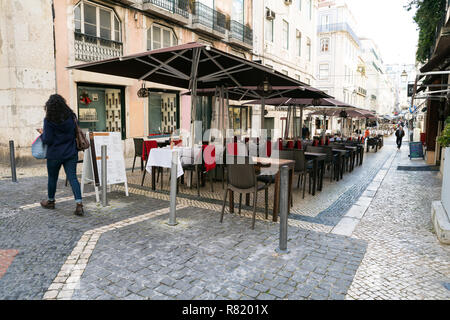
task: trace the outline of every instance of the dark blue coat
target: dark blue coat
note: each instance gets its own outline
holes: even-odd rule
[[[75,156],[79,153],[76,146],[75,133],[75,124],[73,119],[74,118],[70,117],[63,122],[59,124],[44,119],[43,133],[41,137],[44,144],[48,145],[47,152],[47,159],[56,160],[65,160]]]

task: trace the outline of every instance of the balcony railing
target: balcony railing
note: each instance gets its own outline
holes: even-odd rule
[[[366,89],[362,88],[363,87],[358,87],[358,88],[357,92],[361,95],[366,96],[367,92]]]
[[[250,45],[253,45],[253,34],[252,29],[236,21],[232,20],[230,22],[230,34],[229,36],[234,39],[236,39]]]
[[[186,18],[190,17],[189,16],[189,1],[187,0],[143,0],[143,3],[149,3],[166,10],[172,13],[178,14]]]
[[[226,16],[223,14],[199,2],[194,2],[192,14],[193,15],[192,19],[192,23],[195,24],[197,23],[214,30],[220,33],[225,34],[226,26]]]
[[[119,57],[123,55],[123,44],[120,42],[113,41],[75,32],[75,60],[89,62],[101,60],[110,58]]]
[[[318,26],[318,33],[332,32],[343,31],[348,32],[354,40],[358,45],[358,46],[362,46],[359,39],[355,33],[347,23],[335,23],[337,24],[332,24],[322,25]]]

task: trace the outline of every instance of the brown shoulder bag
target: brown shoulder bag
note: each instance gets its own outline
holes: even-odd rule
[[[73,114],[73,118],[75,125],[75,136],[76,140],[77,150],[82,151],[83,151],[89,148],[90,144],[88,138],[87,140],[86,136],[80,128],[75,114]]]

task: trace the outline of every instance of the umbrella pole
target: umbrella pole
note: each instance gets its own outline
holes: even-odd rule
[[[197,77],[200,54],[201,53],[199,48],[194,48],[193,55],[192,67],[191,72],[191,84],[190,82],[191,95],[191,147],[193,147],[195,142],[195,129],[196,131],[195,124],[196,113],[197,99]]]
[[[261,119],[260,122],[261,120],[260,128],[261,130],[265,129],[264,126],[264,122],[265,114],[264,116],[265,110],[265,97],[261,97],[261,116],[260,114]],[[260,134],[261,137],[262,133],[262,131]]]
[[[289,134],[290,120],[291,110],[291,106],[288,106],[286,121],[284,134],[284,138],[285,140],[288,139]]]
[[[301,138],[303,138],[302,136],[303,132],[302,134],[303,124],[303,106],[300,106],[300,134]]]

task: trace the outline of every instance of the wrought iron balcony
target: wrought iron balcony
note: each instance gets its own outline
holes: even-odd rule
[[[147,11],[151,11],[160,15],[165,12],[158,9],[164,9],[167,13],[176,14],[181,16],[188,20],[189,16],[189,0],[143,0],[143,9]],[[179,21],[183,22],[187,23],[187,21]]]
[[[334,23],[336,24],[319,25],[318,28],[318,33],[334,32],[343,31],[348,32],[355,42],[361,47],[361,44],[359,39],[355,33],[352,29],[348,24],[349,23]]]
[[[75,32],[75,60],[89,62],[122,56],[123,54],[123,43],[114,41],[100,38],[80,33]]]
[[[243,43],[244,44],[246,44],[245,47],[252,47],[253,45],[253,32],[251,28],[231,19],[230,24],[230,29],[229,38],[230,42],[234,42],[233,39],[237,40]]]
[[[216,35],[220,34],[222,37],[225,33],[227,28],[226,29],[227,20],[225,15],[199,2],[194,2],[192,13],[192,24],[194,29],[199,29],[202,31],[210,33],[212,35]],[[215,31],[211,33],[208,29]],[[208,28],[202,28],[202,26]],[[197,27],[200,26],[200,28]]]
[[[367,94],[367,90],[361,87],[359,87],[357,88],[357,92],[360,96],[361,95],[365,97]]]

